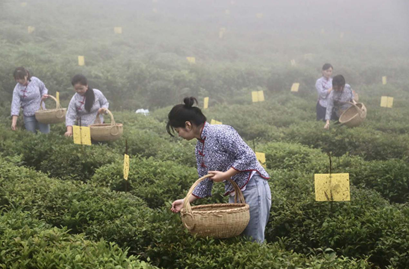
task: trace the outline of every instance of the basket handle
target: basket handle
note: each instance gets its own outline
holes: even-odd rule
[[[111,119],[111,126],[115,126],[115,121],[113,115],[110,111],[111,110],[105,109],[105,112],[109,114]],[[99,117],[99,115],[102,113],[98,113],[95,120],[94,124],[101,124]]]
[[[362,112],[358,114],[361,118],[365,118],[366,116],[367,110],[365,106],[363,105],[362,104],[362,108],[361,108],[356,105],[360,103],[358,101],[355,105],[353,102],[347,102],[350,104],[354,106],[360,110]]]
[[[57,100],[54,96],[50,95],[47,96],[50,97],[56,102],[56,109],[60,109],[60,104],[59,100]],[[43,106],[41,105],[45,102],[42,100],[41,99],[40,106],[39,110],[43,110]]]
[[[191,206],[189,200],[190,194],[191,196],[196,186],[205,179],[213,176],[212,174],[208,174],[201,178],[196,181],[191,187],[186,196],[184,200],[183,206],[184,210],[185,208],[186,214],[191,214],[192,211]],[[235,182],[232,179],[228,178],[228,180],[235,190],[235,201],[237,204],[237,195],[239,199],[239,202],[245,204],[245,200],[242,192]]]

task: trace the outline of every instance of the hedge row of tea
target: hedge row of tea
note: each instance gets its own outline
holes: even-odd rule
[[[35,135],[22,131],[13,132],[2,124],[0,148],[3,156],[10,158],[17,164],[32,167],[52,177],[65,180],[58,183],[59,188],[75,185],[88,190],[84,192],[76,190],[62,190],[66,199],[62,201],[49,201],[53,205],[51,216],[39,215],[45,222],[58,227],[66,227],[75,233],[84,233],[93,240],[104,239],[129,249],[130,253],[159,266],[177,267],[186,265],[186,256],[197,254],[194,250],[200,249],[209,254],[222,246],[214,245],[204,247],[209,241],[196,241],[182,232],[180,219],[169,211],[169,201],[183,197],[197,176],[194,157],[194,143],[171,139],[164,131],[164,123],[151,117],[137,116],[127,113],[118,113],[119,118],[127,123],[123,139],[114,143],[89,147],[74,145],[71,140],[63,137],[63,126],[54,126],[51,135]],[[360,156],[346,155],[332,158],[334,172],[349,172],[352,185],[352,201],[347,203],[317,203],[314,199],[313,173],[328,173],[328,156],[320,150],[297,144],[256,141],[256,150],[266,153],[268,173],[272,176],[270,183],[274,200],[266,235],[268,242],[279,242],[280,248],[310,255],[322,249],[332,249],[339,255],[351,258],[367,259],[372,263],[384,267],[388,265],[401,268],[409,265],[407,252],[409,239],[406,232],[409,228],[409,210],[405,204],[408,200],[408,178],[409,164],[404,160],[366,160]],[[131,215],[123,215],[120,209],[101,209],[100,200],[108,200],[88,191],[103,189],[106,195],[126,197],[140,204],[134,204]],[[125,139],[128,139],[128,152],[131,156],[131,169],[127,185],[122,178],[122,155],[125,150]],[[200,200],[201,203],[224,202],[221,184],[215,186],[216,190],[212,198]],[[48,190],[39,188],[36,201],[45,201],[49,195]],[[236,240],[216,243],[229,248],[235,248]],[[80,202],[83,195],[98,202],[97,207],[89,206],[91,201]],[[117,198],[108,207],[120,207],[127,203]],[[110,216],[118,219],[103,222],[100,218]],[[295,127],[290,126],[279,131],[288,131]],[[184,248],[191,244],[191,254]],[[76,201],[67,208],[68,201]],[[356,128],[341,133],[360,130]],[[189,262],[199,259],[196,255]],[[216,264],[221,261],[210,259]],[[246,245],[240,245],[240,252]],[[83,183],[78,185],[71,180]],[[42,207],[38,212],[45,212]],[[118,232],[119,227],[125,229]]]
[[[371,268],[367,261],[336,256],[332,250],[316,251],[315,255],[309,257],[284,250],[281,244],[275,243],[262,246],[237,238],[228,240],[196,239],[187,234],[182,228],[178,216],[171,213],[168,208],[169,204],[157,210],[150,209],[142,200],[128,193],[114,192],[106,188],[100,187],[96,184],[88,184],[72,181],[63,181],[48,177],[44,174],[27,168],[17,166],[18,158],[8,159],[0,158],[0,170],[1,196],[0,205],[1,215],[0,236],[2,240],[0,265],[9,268],[56,268],[68,266],[75,268],[153,268],[149,263],[170,268],[193,268],[199,266],[205,268],[247,268],[251,266],[255,268],[297,268],[301,267],[316,268]],[[147,262],[141,262],[136,259],[135,254]]]

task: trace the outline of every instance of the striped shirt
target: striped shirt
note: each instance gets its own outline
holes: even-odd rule
[[[81,126],[88,126],[94,123],[97,115],[100,108],[104,108],[108,109],[109,105],[108,101],[102,93],[102,92],[96,89],[93,89],[95,96],[95,101],[89,113],[85,108],[86,97],[82,96],[77,93],[75,93],[70,102],[67,110],[66,119],[66,126],[73,126],[78,118],[81,118]],[[101,114],[101,122],[103,122],[103,117]],[[87,89],[90,90],[92,89]]]
[[[265,170],[258,161],[254,152],[243,140],[233,127],[226,125],[212,125],[206,122],[201,132],[201,138],[196,144],[195,152],[199,177],[203,177],[210,171],[220,171],[224,172],[232,168],[240,172],[232,178],[242,190],[251,178],[252,172],[255,172],[265,179],[269,179],[269,176]],[[207,178],[198,185],[193,192],[194,197],[201,198],[211,196],[211,192],[213,183],[211,179]],[[225,180],[225,195],[231,194],[234,190],[230,183]]]
[[[332,89],[332,78],[329,78],[328,80],[324,77],[320,77],[316,82],[315,86],[318,93],[318,100],[319,104],[323,107],[327,107],[327,99],[330,93],[328,91],[331,87]]]
[[[11,107],[11,116],[19,116],[20,108],[23,108],[23,116],[34,116],[36,111],[39,110],[42,96],[48,94],[48,90],[45,85],[41,80],[36,77],[31,77],[27,86],[17,83],[13,91],[13,95]],[[45,108],[44,102],[42,107]]]
[[[338,117],[342,114],[342,112],[349,108],[352,105],[348,103],[353,101],[353,93],[350,85],[346,84],[343,90],[344,91],[338,91],[332,90],[328,97],[328,104],[327,104],[325,120],[327,120],[331,119],[331,115],[334,108],[336,113]]]

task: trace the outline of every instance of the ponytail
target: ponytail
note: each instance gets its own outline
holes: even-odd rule
[[[86,99],[85,104],[84,106],[87,112],[91,112],[90,111],[95,101],[95,94],[93,89],[88,86],[88,88],[85,94]],[[80,84],[84,86],[87,86],[88,84],[87,78],[83,75],[82,74],[78,74],[73,77],[71,82],[73,86],[79,83]]]

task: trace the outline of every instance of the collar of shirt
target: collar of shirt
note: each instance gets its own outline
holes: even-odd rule
[[[205,122],[201,130],[200,138],[201,137],[199,140],[201,143],[204,143],[207,135],[209,124],[208,122]]]

